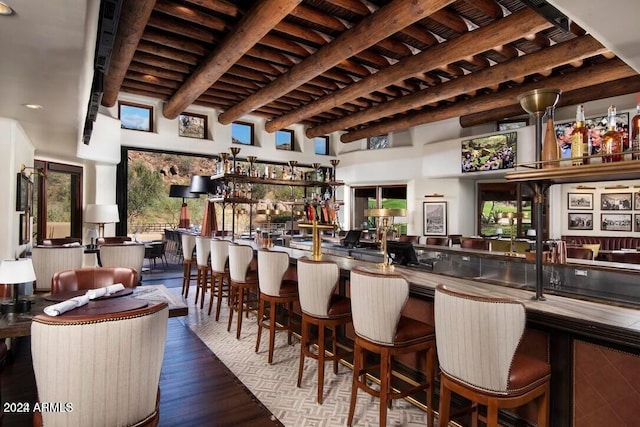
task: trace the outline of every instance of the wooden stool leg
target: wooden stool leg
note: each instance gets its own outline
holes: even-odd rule
[[[305,353],[308,347],[308,331],[309,325],[306,320],[304,313],[302,316],[301,329],[301,340],[300,357],[298,375],[297,383],[297,387],[300,388],[301,384],[302,376],[304,367]]]
[[[244,308],[245,291],[244,286],[239,286],[238,293],[238,299],[237,322],[237,328],[236,339],[240,339],[241,330],[242,324],[242,316]]]
[[[318,403],[322,405],[323,399],[324,378],[325,356],[325,330],[324,325],[320,324],[318,327],[318,392]]]
[[[230,286],[230,300],[229,311],[228,326],[227,331],[230,332],[232,322],[234,313],[234,307],[236,306],[237,296],[237,287],[235,286]]]
[[[498,409],[497,402],[491,399],[490,399],[487,406],[487,427],[499,427],[498,420]]]
[[[357,337],[354,346],[354,352],[353,361],[354,359],[353,374],[351,396],[347,424],[348,427],[352,426],[353,419],[354,415],[357,395],[360,372],[359,372],[362,368],[362,350],[357,343]]]
[[[258,328],[257,333],[257,337],[255,349],[255,352],[258,353],[261,340],[261,336],[263,325],[264,309],[264,305],[265,301],[261,299],[259,299],[258,304],[258,313],[257,324]]]
[[[217,279],[217,278],[212,271],[211,276],[211,289],[209,303],[209,307],[208,314],[210,317],[212,309],[214,300],[214,291],[216,287]]]
[[[435,349],[436,348],[432,347],[427,350],[426,355],[426,377],[428,382],[426,392],[427,416],[427,427],[434,427],[434,410],[433,406],[434,402],[434,391],[435,369]]]
[[[274,345],[276,326],[276,315],[277,309],[276,311],[277,303],[274,301],[268,302],[269,306],[269,344],[268,363],[271,364],[273,360]]]
[[[293,302],[289,302],[287,305],[287,319],[286,319],[288,338],[288,345],[292,345],[293,328],[292,327],[291,321],[293,313]]]
[[[218,291],[218,299],[216,305],[216,313],[215,320],[218,321],[219,319],[221,308],[221,304],[223,296],[224,284],[224,280],[225,280],[224,276],[220,276],[219,278]],[[228,306],[229,304],[229,297],[230,299],[229,295],[227,300]]]
[[[199,266],[196,266],[197,275],[196,278],[196,287],[195,304],[197,305],[199,297],[200,285],[201,278],[202,272]]]
[[[547,383],[544,393],[537,399],[537,422],[539,427],[549,427],[549,383]]]
[[[205,293],[206,293],[209,275],[209,271],[207,267],[203,267],[202,281],[201,286],[202,284],[202,290],[200,302],[200,309],[202,310],[204,306]]]
[[[331,329],[332,337],[331,335],[332,345],[332,351],[334,356],[333,363],[333,370],[334,374],[338,375],[338,367],[339,359],[338,354],[337,339],[336,330],[336,326],[332,326]]]
[[[390,356],[386,350],[382,350],[380,357],[380,396],[379,409],[380,413],[379,422],[380,427],[386,426],[387,412],[388,406],[390,402],[389,398],[390,376]]]

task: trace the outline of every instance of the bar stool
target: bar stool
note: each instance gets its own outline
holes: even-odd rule
[[[273,359],[275,331],[287,331],[288,337],[288,344],[292,345],[292,335],[291,318],[293,314],[293,303],[298,301],[298,295],[297,280],[283,279],[290,265],[288,253],[271,251],[262,248],[258,253],[258,282],[259,288],[258,317],[257,321],[258,327],[255,352],[258,353],[261,341],[262,328],[269,328],[268,364],[272,363]],[[276,321],[278,303],[286,306],[287,313],[286,324],[280,326]],[[269,306],[268,319],[265,313],[265,305]]]
[[[183,277],[182,294],[186,298],[188,297],[189,289],[191,280],[196,279],[197,276],[192,275],[192,267],[196,264],[196,260],[193,259],[193,253],[196,243],[195,235],[185,234],[181,234],[181,244],[183,259]]]
[[[338,361],[346,355],[338,353],[337,343],[336,328],[352,322],[351,315],[351,303],[350,299],[335,293],[339,278],[339,269],[336,263],[328,261],[315,261],[303,256],[297,263],[299,297],[302,314],[300,363],[298,373],[297,388],[301,385],[305,356],[318,360],[318,373],[317,400],[318,404],[323,404],[324,367],[325,361],[332,361],[334,375],[338,370]],[[331,329],[331,355],[326,355],[325,328]],[[310,336],[309,330],[311,325],[317,326],[318,330],[317,340],[313,340]],[[317,354],[312,352],[311,348],[315,343],[318,348]]]
[[[356,335],[354,350],[354,362],[351,398],[347,425],[352,426],[358,389],[362,389],[371,395],[380,398],[380,426],[386,425],[387,407],[391,407],[392,399],[402,398],[420,391],[426,392],[427,426],[434,427],[433,400],[433,388],[435,372],[435,326],[402,315],[402,310],[409,297],[409,286],[407,281],[397,273],[353,267],[350,277],[350,289],[353,324]],[[396,392],[392,386],[393,360],[395,356],[426,351],[426,381]],[[379,367],[380,387],[379,391],[367,384],[367,373],[376,372]],[[365,351],[380,355],[380,365],[368,366],[366,362]],[[397,380],[403,380],[400,376]]]
[[[544,427],[549,426],[550,376],[550,363],[526,355],[517,351],[525,328],[526,318],[524,305],[518,301],[512,300],[482,297],[466,294],[438,285],[435,291],[435,320],[437,332],[437,351],[442,373],[440,382],[441,386],[439,416],[439,425],[447,426],[450,418],[450,399],[453,392],[477,404],[487,406],[487,427],[498,427],[498,408],[515,408],[535,400],[537,404],[537,426]],[[475,404],[473,414],[473,423],[477,425],[478,410]]]
[[[220,316],[221,302],[225,295],[227,298],[227,302],[229,302],[229,273],[228,264],[229,251],[228,249],[230,242],[226,240],[212,239],[210,244],[211,250],[211,283],[212,291],[210,295],[210,304],[208,314],[210,316],[213,304],[214,294],[217,294],[217,301],[215,319],[217,322]]]
[[[196,291],[195,302],[197,305],[199,294],[200,296],[200,309],[203,309],[205,294],[210,282],[209,277],[210,268],[209,259],[211,248],[211,238],[203,236],[196,236],[196,258],[197,270]],[[200,295],[201,290],[203,294]]]
[[[237,324],[236,339],[240,338],[242,323],[242,315],[244,312],[248,318],[248,311],[256,308],[251,305],[257,301],[250,299],[250,292],[258,293],[258,280],[257,271],[250,269],[253,258],[253,248],[247,245],[230,244],[228,247],[229,251],[230,296],[230,310],[227,331],[230,331],[234,313],[237,312]]]

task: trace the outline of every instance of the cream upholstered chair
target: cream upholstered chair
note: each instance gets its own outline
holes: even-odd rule
[[[212,239],[210,244],[211,250],[211,281],[212,291],[210,295],[210,302],[208,314],[210,315],[212,309],[214,296],[217,296],[217,301],[215,319],[217,322],[219,319],[222,299],[225,295],[229,298],[229,272],[228,268],[229,246],[230,242],[226,240],[216,239]]]
[[[338,362],[343,355],[339,353],[337,345],[337,332],[335,328],[351,323],[351,314],[350,299],[335,293],[339,278],[339,269],[336,263],[322,260],[317,261],[305,257],[298,259],[297,265],[299,298],[302,314],[300,363],[298,373],[297,388],[301,385],[305,356],[318,360],[317,402],[322,405],[323,399],[324,371],[325,361],[332,361],[334,375],[338,370]],[[326,355],[325,332],[326,327],[331,331],[331,355]],[[309,330],[312,324],[318,328],[317,340],[313,340]],[[310,349],[317,344],[317,353]]]
[[[145,255],[145,248],[144,244],[138,243],[132,243],[130,244],[124,243],[122,244],[107,244],[100,246],[100,259],[102,267],[126,267],[134,269],[137,274],[139,282],[142,280],[142,271]]]
[[[487,406],[487,427],[498,427],[498,408],[514,408],[534,400],[537,404],[537,426],[544,427],[549,425],[549,394],[550,365],[546,362],[518,352],[518,347],[525,329],[526,317],[523,303],[513,300],[480,297],[466,294],[438,285],[435,292],[435,312],[437,351],[442,373],[439,415],[439,425],[448,425],[450,414],[450,401],[452,392],[481,405]],[[475,425],[477,425],[477,405],[474,411]]]
[[[258,279],[259,289],[258,314],[257,324],[258,328],[255,351],[259,351],[262,329],[269,328],[268,363],[272,363],[273,359],[275,332],[279,330],[287,331],[288,337],[288,344],[291,345],[293,330],[291,324],[291,319],[293,315],[293,303],[298,300],[297,280],[284,279],[290,265],[289,256],[286,252],[271,251],[267,249],[260,249],[258,253]],[[283,304],[286,308],[287,314],[285,325],[278,325],[276,320],[277,304]],[[268,303],[269,309],[268,320],[265,312],[265,307]]]
[[[252,247],[245,245],[231,244],[228,246],[229,254],[230,294],[230,310],[227,330],[230,331],[234,313],[237,313],[237,323],[236,338],[239,339],[241,334],[242,320],[242,314],[252,309],[256,302],[249,294],[258,292],[258,282],[257,271],[251,269],[251,264],[254,256]]]
[[[181,234],[181,244],[183,259],[183,280],[182,293],[187,299],[191,280],[197,279],[197,276],[193,276],[191,272],[194,265],[196,265],[196,261],[193,257],[193,253],[196,245],[196,236],[189,234]]]
[[[199,296],[200,296],[200,309],[202,309],[204,305],[204,300],[206,292],[209,287],[210,279],[210,273],[209,258],[211,250],[211,238],[204,236],[195,236],[196,246],[196,266],[197,270],[196,289],[195,304],[197,305]],[[201,297],[200,292],[202,292]]]
[[[46,411],[34,413],[34,425],[44,425],[48,427],[64,427],[144,425],[157,425],[159,394],[158,384],[163,360],[168,314],[167,303],[162,303],[140,309],[92,316],[76,317],[39,315],[34,317],[31,329],[32,357],[39,402],[65,402],[73,407],[62,411]]]
[[[392,399],[404,398],[412,393],[426,392],[427,422],[429,427],[434,426],[433,399],[433,382],[435,374],[435,330],[433,325],[403,316],[402,311],[409,298],[409,283],[397,273],[368,270],[358,267],[353,267],[350,277],[350,293],[353,324],[356,335],[354,346],[354,363],[351,396],[347,425],[352,426],[358,389],[380,398],[380,426],[386,425],[387,407],[391,406]],[[418,385],[410,384],[402,390],[397,391],[398,383],[392,383],[394,356],[425,352],[426,381]],[[368,383],[367,374],[379,372],[380,390],[375,389]],[[374,366],[366,365],[369,359],[364,352],[380,354],[380,364]],[[400,382],[403,377],[395,377]]]
[[[82,267],[84,254],[84,246],[78,246],[64,247],[60,246],[37,246],[32,249],[32,260],[36,278],[36,282],[35,286],[37,291],[51,291],[51,281],[54,274],[59,271],[79,268]]]

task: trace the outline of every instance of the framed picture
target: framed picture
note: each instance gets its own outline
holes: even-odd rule
[[[601,210],[632,210],[632,193],[602,193],[601,196]]]
[[[634,192],[634,209],[636,210],[640,210],[640,192],[636,192],[635,194]]]
[[[523,127],[529,126],[529,121],[526,117],[521,119],[510,119],[502,120],[497,122],[496,131],[505,131],[517,129]]]
[[[640,214],[635,214],[635,232],[640,232]]]
[[[367,148],[370,150],[385,148],[387,148],[390,146],[389,134],[380,135],[367,138]]]
[[[602,136],[606,133],[607,127],[607,116],[598,116],[585,119],[585,125],[589,131],[590,145],[593,148],[591,154],[598,154],[600,151]],[[557,140],[561,150],[561,158],[571,158],[571,134],[575,126],[575,121],[554,123]],[[623,150],[629,149],[629,113],[622,113],[618,112],[616,116],[617,130],[623,134]]]
[[[568,213],[568,230],[593,230],[593,213]]]
[[[179,136],[201,139],[206,139],[208,130],[208,117],[205,115],[184,112],[178,116],[178,132]]]
[[[593,210],[593,193],[568,193],[568,210]]]
[[[33,189],[31,186],[31,193],[30,190],[30,186],[29,184],[33,185],[28,177],[22,173],[17,173],[16,196],[16,211],[27,212],[31,209],[31,205],[30,196],[31,198],[33,193]]]
[[[254,127],[253,123],[243,122],[232,122],[232,143],[240,144],[245,145],[254,145]]]
[[[488,136],[461,141],[461,169],[462,173],[496,170],[514,168],[516,161],[517,137],[517,132],[510,132],[508,133]]]
[[[144,105],[119,101],[118,105],[119,107],[119,118],[121,122],[121,128],[124,129],[135,130],[149,132],[153,132],[153,107]]]
[[[632,232],[632,214],[601,214],[601,231],[615,231]]]
[[[29,215],[26,213],[20,214],[19,235],[19,244],[22,245],[29,243],[29,224],[30,226]]]
[[[294,131],[292,130],[284,129],[276,131],[275,136],[276,149],[281,150],[294,151]]]
[[[423,202],[423,221],[424,235],[447,236],[447,202]]]

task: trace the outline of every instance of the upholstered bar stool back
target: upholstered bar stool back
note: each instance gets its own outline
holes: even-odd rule
[[[224,296],[229,296],[229,272],[228,268],[229,246],[230,242],[226,240],[216,239],[212,239],[210,244],[211,250],[211,281],[212,291],[210,297],[210,304],[208,314],[210,315],[212,310],[214,295],[214,290],[217,297],[217,301],[215,319],[219,320],[221,306],[221,302]]]
[[[182,293],[187,299],[191,280],[198,278],[192,274],[192,267],[196,265],[196,261],[193,257],[193,253],[196,245],[196,236],[189,234],[181,234],[181,244],[183,260],[183,278]]]
[[[70,247],[37,246],[32,249],[32,259],[34,270],[36,277],[36,291],[51,291],[51,281],[54,274],[59,271],[72,269],[81,268],[83,263],[84,247],[80,246]]]
[[[137,273],[138,280],[140,281],[142,277],[142,271],[145,255],[145,248],[144,244],[133,243],[129,244],[124,243],[122,244],[107,244],[100,246],[100,258],[102,267],[126,267],[134,269]]]
[[[195,236],[196,244],[196,254],[197,276],[195,303],[197,304],[199,296],[200,294],[200,308],[203,309],[205,294],[210,284],[210,269],[209,260],[211,249],[211,238],[204,236]]]
[[[251,264],[254,256],[252,247],[246,245],[230,244],[228,248],[229,252],[230,295],[230,310],[227,330],[230,331],[234,313],[237,313],[237,322],[236,339],[240,338],[242,323],[242,314],[245,313],[248,317],[248,310],[255,308],[256,298],[252,299],[250,293],[258,293],[258,279],[256,270],[251,270]]]
[[[321,405],[323,401],[324,369],[325,361],[332,361],[334,374],[338,373],[338,362],[343,355],[339,354],[337,344],[337,327],[351,323],[351,314],[350,299],[335,293],[339,279],[339,269],[336,263],[328,261],[318,261],[303,257],[298,260],[297,265],[299,299],[302,312],[301,339],[301,347],[297,386],[301,385],[305,357],[309,357],[318,361],[318,373],[317,402]],[[325,329],[329,329],[331,333],[331,354],[327,354],[326,349]],[[313,340],[310,333],[311,324],[318,327],[318,340]],[[311,350],[313,344],[318,346],[317,354]]]
[[[393,399],[402,398],[421,391],[426,393],[427,423],[429,427],[434,426],[433,401],[433,382],[435,370],[435,331],[434,326],[402,315],[402,311],[409,298],[409,286],[407,281],[399,274],[377,270],[368,270],[356,267],[351,271],[350,284],[353,324],[356,335],[354,350],[354,365],[350,407],[347,424],[351,426],[353,421],[358,388],[372,395],[380,397],[380,426],[386,425],[387,408]],[[392,385],[393,360],[396,355],[426,352],[426,381],[416,386],[412,384],[398,392]],[[367,375],[377,371],[378,366],[367,366],[368,359],[364,352],[380,354],[379,374],[380,378],[380,390],[373,389],[367,379]]]
[[[449,423],[451,391],[479,404],[487,406],[487,427],[498,426],[498,408],[515,408],[533,400],[537,401],[538,427],[549,426],[549,389],[550,367],[547,362],[517,352],[525,328],[526,318],[523,304],[514,300],[480,297],[466,294],[438,285],[435,292],[435,318],[437,334],[437,351],[442,373],[441,381],[439,426]]]
[[[48,427],[61,427],[154,425],[158,424],[159,380],[163,359],[167,326],[168,310],[166,303],[162,303],[140,309],[114,313],[81,317],[65,316],[52,317],[40,315],[34,317],[31,329],[32,357],[39,402],[66,402],[72,406],[59,411],[44,411],[34,414],[34,425],[44,425]]]
[[[85,267],[80,269],[65,270],[55,273],[52,279],[52,293],[93,289],[104,287],[115,284],[121,284],[126,288],[136,287],[138,284],[137,274],[135,270],[127,267]]]
[[[450,242],[449,238],[447,237],[427,237],[426,240],[426,245],[443,246],[449,246]]]
[[[288,337],[288,344],[292,345],[292,333],[291,318],[293,314],[293,303],[298,301],[297,280],[283,279],[290,265],[288,253],[283,252],[271,251],[267,249],[260,249],[258,253],[258,281],[259,285],[258,318],[258,329],[255,352],[259,351],[262,329],[268,328],[269,334],[268,363],[272,363],[273,359],[275,334],[278,330],[287,331]],[[287,313],[284,324],[278,324],[276,319],[278,303],[286,307]],[[268,306],[268,315],[264,312]]]

